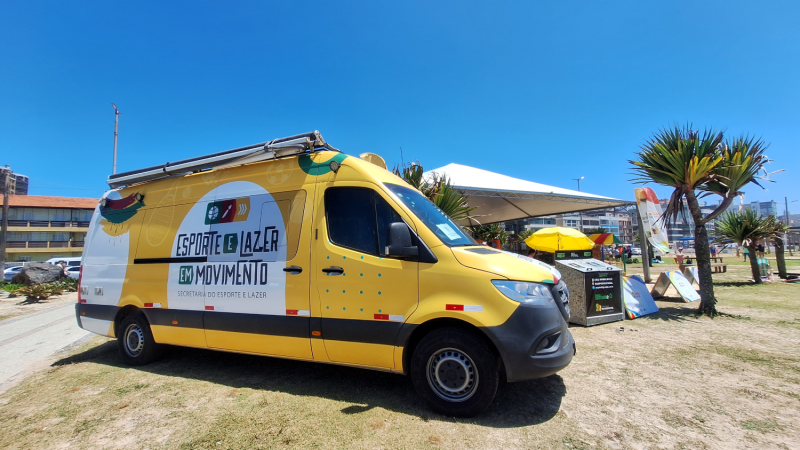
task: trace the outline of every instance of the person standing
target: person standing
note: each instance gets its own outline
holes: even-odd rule
[[[765,247],[762,242],[757,245],[757,257],[760,258],[764,258],[765,256]]]
[[[711,256],[712,258],[716,258],[717,254],[717,250],[715,245],[711,245],[710,252],[711,252]]]
[[[748,259],[749,255],[749,250],[745,245],[743,248],[743,253],[745,263]]]

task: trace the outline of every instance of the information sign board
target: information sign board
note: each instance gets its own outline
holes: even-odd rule
[[[669,271],[661,274],[657,280],[651,292],[651,293],[654,298],[663,297],[669,285],[672,285],[678,292],[681,297],[687,302],[695,301],[700,299],[700,296],[687,279],[679,271]]]
[[[632,319],[657,312],[658,308],[652,296],[645,283],[638,277],[632,276],[623,278],[624,299],[626,311],[629,318]]]
[[[586,297],[589,301],[587,311],[587,317],[591,317],[616,313],[621,313],[621,290],[619,282],[619,274],[612,272],[598,272],[586,274]]]

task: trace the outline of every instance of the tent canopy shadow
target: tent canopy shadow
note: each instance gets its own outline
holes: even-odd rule
[[[333,365],[181,347],[168,347],[162,359],[146,366],[134,367],[125,366],[118,357],[116,342],[111,341],[55,362],[53,367],[87,362],[115,367],[119,367],[171,377],[178,377],[205,381],[229,387],[288,393],[293,395],[318,397],[352,403],[340,411],[345,414],[357,414],[378,407],[418,417],[424,420],[437,420],[449,422],[463,421],[431,412],[416,395],[409,378],[401,375]],[[502,387],[489,410],[467,421],[483,426],[497,428],[520,427],[544,423],[554,417],[559,410],[566,388],[560,376],[554,375],[544,379],[508,384]]]

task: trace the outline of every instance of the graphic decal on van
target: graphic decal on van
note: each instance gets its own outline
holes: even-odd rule
[[[185,216],[176,232],[170,256],[177,261],[169,265],[168,290],[169,309],[207,310],[244,313],[286,315],[285,284],[286,274],[283,270],[287,256],[287,238],[282,210],[289,211],[288,200],[277,200],[261,186],[251,182],[238,181],[223,184],[212,190],[196,203]]]
[[[238,199],[226,200],[209,203],[206,211],[205,220],[206,225],[221,223],[237,222],[246,221],[248,217],[250,209],[250,198],[240,198]]]
[[[303,171],[304,173],[316,176],[324,175],[330,172],[330,162],[335,161],[340,164],[347,158],[347,155],[343,153],[338,153],[331,159],[321,162],[314,162],[310,156],[306,155],[301,156],[298,161],[299,166]]]
[[[132,218],[140,208],[146,206],[143,200],[139,202],[136,198],[139,194],[138,192],[121,199],[117,199],[105,198],[105,205],[101,204],[99,210],[102,217],[112,224],[120,224]]]

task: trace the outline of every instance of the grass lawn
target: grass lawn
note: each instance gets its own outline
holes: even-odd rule
[[[674,297],[659,301],[660,312],[640,319],[586,328],[572,326],[579,352],[568,369],[546,379],[506,385],[489,411],[473,419],[459,420],[430,413],[416,397],[407,377],[343,367],[174,347],[159,362],[135,369],[121,365],[114,341],[98,337],[45,370],[34,375],[0,396],[0,448],[80,448],[225,449],[259,448],[547,448],[560,449],[693,448],[800,448],[800,285],[777,283],[755,286],[745,282],[750,267],[736,265],[714,277],[720,308],[728,316],[712,319],[694,316],[698,303],[687,304]]]

